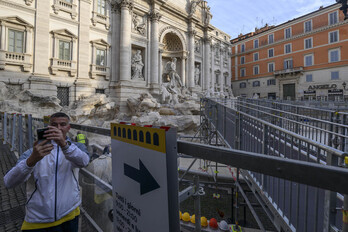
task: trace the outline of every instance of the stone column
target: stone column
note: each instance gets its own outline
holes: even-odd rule
[[[196,31],[195,30],[193,22],[190,22],[189,35],[189,54],[188,63],[189,69],[187,87],[192,88],[194,87],[194,64],[195,60],[194,43],[194,39]]]
[[[111,22],[112,28],[111,53],[111,62],[110,66],[111,70],[111,85],[113,85],[118,81],[120,80],[119,72],[120,68],[119,69],[120,55],[120,26],[121,22],[120,5],[117,3],[113,3],[112,6],[112,12],[111,16],[112,24]]]
[[[51,56],[53,50],[53,46],[50,42],[51,38],[50,33],[50,20],[48,20],[50,17],[51,5],[51,1],[37,1],[36,6],[35,23],[33,31],[34,35],[34,40],[31,46],[35,49],[32,53],[36,55],[33,58],[33,74],[28,78],[28,82],[24,84],[23,89],[30,89],[40,93],[41,94],[47,96],[57,96],[57,89],[55,84],[51,80],[49,71],[48,64],[53,56]]]
[[[33,72],[35,76],[49,76],[47,65],[49,58],[50,51],[52,51],[52,47],[50,47],[50,35],[49,37],[50,20],[48,20],[50,17],[50,13],[51,5],[50,1],[37,1],[36,11],[35,26],[35,42],[34,40],[35,46],[35,50],[34,63]]]
[[[219,47],[220,59],[220,77],[219,75],[220,81],[219,79],[220,87],[220,91],[221,93],[225,90],[223,90],[224,86],[224,77],[223,73],[224,67],[224,55],[222,51],[223,51],[222,46],[224,46],[220,43]]]
[[[83,79],[81,84],[86,85],[86,81],[89,80],[90,62],[89,50],[90,48],[90,28],[89,30],[91,14],[90,10],[91,2],[89,1],[80,1],[79,8],[79,13],[78,15],[79,19],[78,36],[78,40],[77,44],[75,43],[78,47],[74,46],[73,49],[73,57],[76,57],[76,51],[78,51],[77,57],[78,63],[77,72],[77,76],[78,82]],[[74,58],[71,60],[75,60]]]
[[[6,50],[5,47],[5,39],[6,41],[5,36],[5,27],[4,25],[0,25],[1,27],[1,39],[0,37],[1,41],[0,48],[2,50]]]
[[[204,39],[204,71],[202,76],[201,77],[203,81],[202,86],[203,86],[203,90],[206,90],[210,88],[211,77],[210,68],[211,68],[210,63],[211,55],[211,51],[210,47],[211,39],[207,37],[207,34],[206,37]]]
[[[163,81],[162,78],[162,71],[163,73],[162,68],[162,57],[163,51],[161,48],[159,51],[159,73],[158,71],[159,75],[159,85],[161,85]]]
[[[133,6],[133,4],[131,0],[123,0],[120,2],[121,10],[121,15],[120,36],[120,80],[130,80],[131,78],[131,13]]]
[[[158,26],[161,16],[158,12],[154,11],[150,16],[151,20],[151,65],[150,70],[151,68],[150,75],[150,86],[155,87],[159,82],[159,40],[158,36],[159,36]]]
[[[187,56],[185,55],[182,56],[181,65],[181,74],[182,82],[185,87],[186,84],[186,62]]]

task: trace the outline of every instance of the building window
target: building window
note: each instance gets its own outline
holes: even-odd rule
[[[286,59],[288,60],[284,60],[284,69],[292,69],[293,67],[293,63],[292,59]]]
[[[274,49],[272,48],[270,49],[268,49],[268,57],[270,58],[274,56]]]
[[[103,77],[107,80],[109,80],[110,74],[110,69],[108,66],[108,51],[109,47],[110,47],[108,43],[102,39],[97,40],[91,41],[92,49],[92,62],[90,66],[90,75],[93,79],[97,77],[98,76]]]
[[[308,32],[312,31],[312,21],[308,21],[304,23],[304,31],[305,33]]]
[[[339,41],[339,35],[338,31],[332,31],[334,32],[329,32],[329,43],[334,43]]]
[[[59,59],[64,60],[71,60],[71,43],[69,42],[60,40],[59,43]]]
[[[245,82],[241,82],[240,84],[240,88],[246,88],[246,83]]]
[[[8,32],[8,51],[11,52],[20,53],[24,53],[24,45],[23,47],[24,39],[24,32],[20,31],[16,31],[16,30],[9,29]]]
[[[52,57],[50,58],[51,62],[50,66],[51,74],[57,74],[58,71],[62,71],[70,73],[70,76],[75,76],[77,72],[76,50],[77,46],[76,45],[77,37],[69,31],[67,29],[51,31],[52,37],[52,54],[51,52]]]
[[[241,47],[241,52],[245,52],[245,44],[242,44]]]
[[[259,40],[257,39],[258,40],[254,40],[254,48],[258,48],[259,46]]]
[[[312,48],[313,44],[312,46],[312,38],[308,38],[304,40],[305,44],[305,49],[309,49]]]
[[[276,79],[269,79],[268,81],[267,79],[267,84],[268,86],[272,85],[276,85]]]
[[[105,89],[96,89],[95,92],[97,94],[105,94]]]
[[[285,53],[288,54],[286,53],[291,53],[291,44],[286,44],[284,47],[284,53]]]
[[[270,34],[269,36],[268,34],[268,43],[271,44],[274,42],[274,34]]]
[[[245,68],[241,68],[240,71],[240,75],[241,77],[245,77],[246,75],[246,69]]]
[[[105,0],[97,0],[97,13],[102,15],[106,15],[106,4]]]
[[[219,34],[216,30],[216,36],[219,36]]]
[[[240,59],[240,63],[243,64],[245,63],[245,57],[243,55]]]
[[[63,106],[69,106],[69,87],[57,87],[57,97],[60,101],[60,105]]]
[[[258,75],[259,73],[259,66],[258,65],[253,67],[254,73],[254,75]]]
[[[312,54],[304,56],[304,60],[305,66],[304,64],[305,67],[310,66],[314,65],[313,64],[313,55]]]
[[[252,85],[254,86],[252,87],[259,87],[260,85],[260,81],[253,81]]]
[[[331,72],[331,80],[339,80],[339,72],[338,71],[335,71]]]
[[[337,12],[333,12],[329,14],[329,25],[332,25],[338,23],[338,12],[336,11]]]
[[[340,61],[340,53],[339,49],[331,49],[333,50],[329,50],[329,60],[330,64],[332,62],[336,62]]]
[[[96,49],[96,65],[102,66],[106,66],[106,59],[105,61],[106,55],[106,50]]]
[[[254,61],[258,61],[259,59],[259,53],[254,53]]]
[[[274,63],[268,63],[268,72],[274,72]]]
[[[32,31],[33,26],[28,23],[24,20],[19,17],[15,16],[11,16],[7,17],[0,17],[0,70],[5,70],[14,66],[20,66],[22,71],[27,72],[32,71],[32,45],[31,41],[32,35]]]
[[[306,82],[313,82],[313,78],[312,74],[307,74],[306,77]]]
[[[286,30],[285,28],[285,39],[287,39],[291,37],[291,28],[287,28]]]

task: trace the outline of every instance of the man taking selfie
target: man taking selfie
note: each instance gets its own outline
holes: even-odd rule
[[[89,161],[89,156],[86,147],[80,143],[73,143],[67,134],[70,129],[69,116],[61,112],[53,114],[50,118],[50,123],[47,130],[44,131],[43,140],[36,141],[33,147],[22,154],[19,158],[16,165],[4,177],[5,186],[10,189],[26,181],[27,200],[26,205],[26,215],[22,227],[22,231],[41,232],[57,231],[62,232],[66,231],[73,232],[78,232],[78,217],[80,213],[79,205],[81,204],[78,176],[79,169],[88,165]]]

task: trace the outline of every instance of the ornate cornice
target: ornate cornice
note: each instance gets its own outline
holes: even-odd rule
[[[23,11],[30,13],[35,13],[36,11],[37,10],[31,7],[26,6],[19,4],[3,0],[0,0],[0,6],[3,5],[3,6],[7,6],[22,10]]]

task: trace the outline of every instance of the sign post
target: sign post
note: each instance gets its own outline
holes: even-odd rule
[[[176,139],[176,129],[143,127],[121,124],[111,124],[112,152],[113,172],[112,176],[113,194],[113,203],[114,231],[119,232],[146,232],[151,231],[172,232],[180,231],[178,196],[177,152]]]

